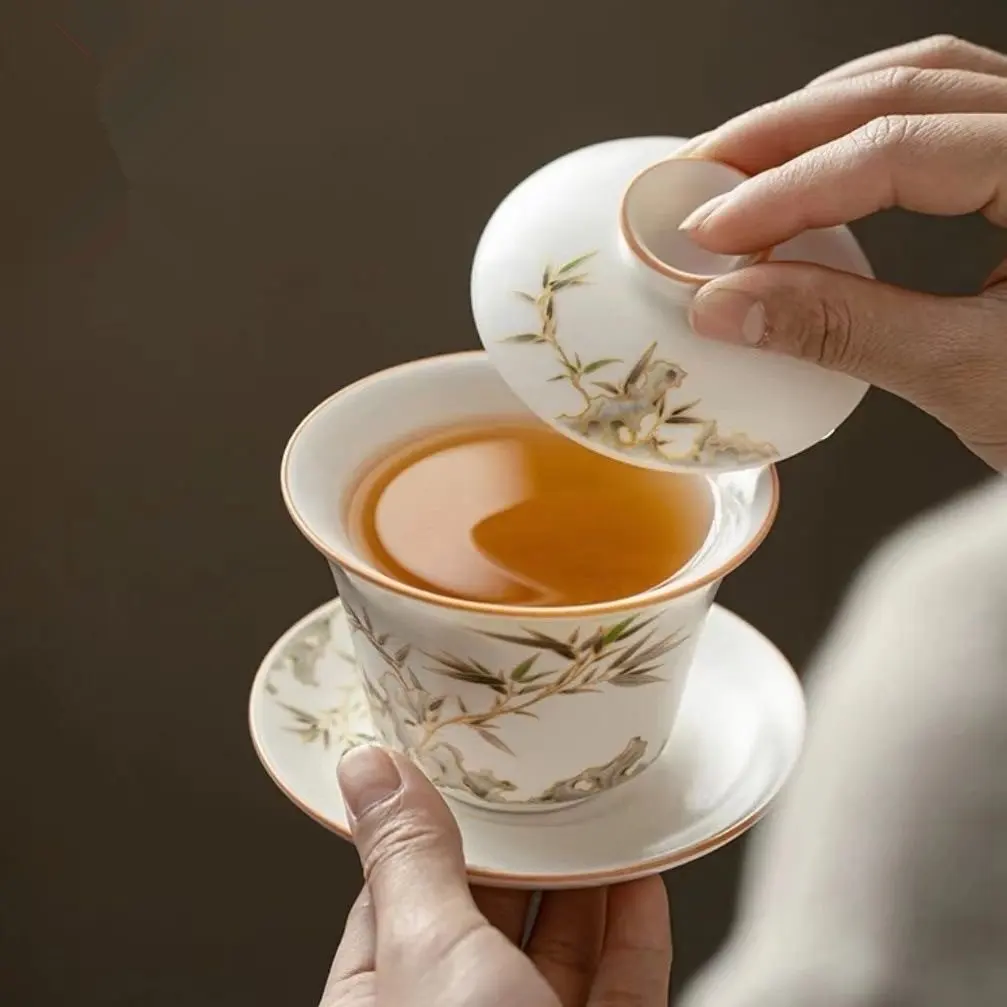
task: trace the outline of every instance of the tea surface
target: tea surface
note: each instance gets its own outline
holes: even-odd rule
[[[384,573],[402,582],[442,595],[489,603],[546,606],[579,605],[623,598],[661,584],[681,569],[702,546],[711,522],[712,502],[705,479],[637,468],[596,454],[536,421],[486,421],[429,432],[391,450],[362,476],[350,494],[347,517],[356,546]]]

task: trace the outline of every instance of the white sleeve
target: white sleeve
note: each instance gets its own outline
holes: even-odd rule
[[[810,723],[808,743],[798,775],[752,847],[735,931],[726,948],[684,996],[683,1007],[1001,1007],[1007,1006],[1007,484],[1001,480],[924,520],[888,544],[856,586],[809,679]]]

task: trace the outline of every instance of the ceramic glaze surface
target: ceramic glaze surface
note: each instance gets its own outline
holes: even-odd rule
[[[635,464],[680,471],[742,469],[793,455],[829,435],[860,402],[867,385],[800,360],[700,339],[690,331],[681,284],[650,267],[630,248],[619,226],[623,197],[638,173],[673,154],[681,139],[656,137],[612,141],[576,151],[549,164],[520,184],[501,204],[484,230],[473,262],[471,286],[473,313],[480,337],[495,366],[516,394],[537,414],[561,432],[596,450]],[[808,232],[773,250],[771,259],[815,262],[870,277],[870,266],[847,228]],[[648,216],[637,213],[636,229],[645,229]]]
[[[409,755],[446,794],[498,811],[532,812],[591,798],[632,781],[658,756],[673,728],[699,630],[722,578],[758,546],[774,519],[779,494],[775,472],[769,467],[702,478],[712,503],[713,522],[701,551],[667,583],[627,599],[563,608],[511,606],[443,597],[398,581],[376,569],[351,541],[340,502],[363,465],[415,430],[490,416],[529,416],[482,352],[417,361],[370,377],[336,394],[311,413],[290,440],[283,466],[283,492],[295,522],[327,558],[350,619],[351,644],[362,671],[366,698],[383,742]]]
[[[526,621],[511,617],[480,616],[413,604],[334,568],[373,721],[383,742],[409,755],[440,789],[454,798],[498,810],[538,811],[592,797],[633,779],[657,758],[671,732],[690,667],[699,628],[713,598],[713,584],[673,601],[604,616]]]
[[[472,879],[488,885],[545,889],[601,885],[657,873],[704,855],[741,834],[760,817],[792,771],[802,748],[805,706],[798,681],[786,661],[766,639],[737,617],[714,605],[699,636],[694,663],[671,738],[647,769],[625,785],[593,799],[543,814],[503,815],[449,800],[462,831],[467,864]],[[255,747],[267,771],[291,800],[322,824],[349,839],[349,828],[336,777],[338,760],[345,749],[380,738],[371,717],[363,679],[354,659],[348,620],[339,600],[320,608],[287,631],[267,655],[256,676],[250,699],[250,726]]]

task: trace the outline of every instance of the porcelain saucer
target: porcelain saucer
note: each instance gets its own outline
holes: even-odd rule
[[[714,605],[703,630],[673,733],[660,757],[637,778],[610,792],[568,808],[522,815],[488,811],[449,800],[461,828],[471,880],[484,885],[542,890],[603,885],[658,873],[706,855],[745,833],[764,813],[796,765],[803,743],[805,712],[803,693],[793,669],[773,644],[740,617]],[[348,747],[374,739],[367,703],[359,681],[342,604],[335,599],[305,617],[279,638],[257,671],[250,698],[250,730],[257,754],[274,782],[301,810],[346,839],[350,836],[335,773],[340,756]]]

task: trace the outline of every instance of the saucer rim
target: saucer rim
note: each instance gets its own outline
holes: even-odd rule
[[[745,619],[715,602],[710,608],[758,635],[777,656],[781,665],[786,668],[801,711],[800,742],[792,764],[771,789],[753,809],[733,824],[680,850],[644,859],[624,867],[569,873],[519,873],[465,865],[469,880],[490,887],[539,890],[598,886],[626,882],[658,874],[684,865],[718,850],[746,833],[766,815],[796,769],[803,747],[807,723],[806,699],[801,681],[791,662],[771,640]],[[332,615],[343,603],[338,596],[315,608],[289,627],[273,644],[261,662],[253,678],[248,701],[248,726],[253,748],[260,763],[274,784],[293,805],[314,821],[347,842],[353,844],[352,833],[347,826],[328,818],[305,802],[286,785],[265,751],[255,725],[255,705],[264,687],[264,681],[277,656],[289,639],[309,624]],[[454,806],[449,796],[442,794],[449,806]],[[561,813],[562,809],[544,814]]]

